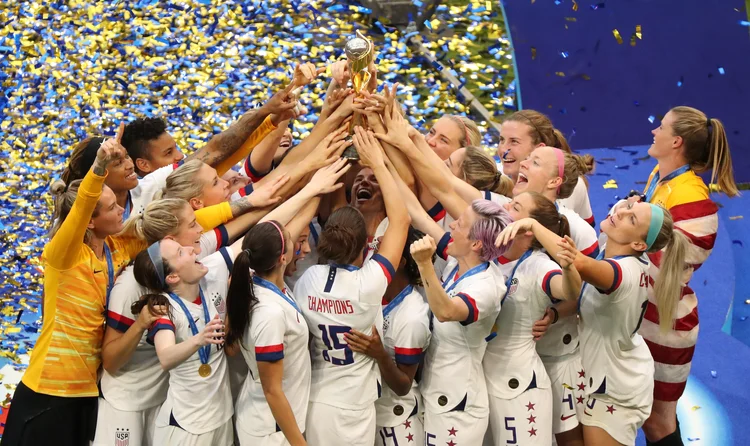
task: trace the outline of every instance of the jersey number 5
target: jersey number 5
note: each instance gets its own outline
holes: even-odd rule
[[[338,366],[351,364],[354,362],[353,353],[347,344],[341,342],[339,336],[350,331],[351,327],[346,326],[328,325],[319,324],[318,327],[322,333],[322,340],[328,350],[322,350],[322,353],[324,360]],[[340,351],[343,350],[344,355],[343,359],[331,356],[332,351]]]

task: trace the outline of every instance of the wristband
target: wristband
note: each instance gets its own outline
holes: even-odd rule
[[[559,317],[559,313],[557,309],[553,306],[550,306],[552,307],[548,307],[554,312],[554,319],[552,322],[552,324],[554,324],[558,321]]]

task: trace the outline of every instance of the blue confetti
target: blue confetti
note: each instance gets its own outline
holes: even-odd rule
[[[655,116],[652,115],[648,117],[648,121],[653,124],[655,121]]]
[[[723,67],[718,67],[718,72],[722,75],[726,74],[725,73],[725,71]]]

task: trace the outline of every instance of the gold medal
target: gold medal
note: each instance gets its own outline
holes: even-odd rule
[[[200,376],[204,378],[208,377],[211,373],[211,366],[208,364],[202,364],[199,368],[198,372]]]

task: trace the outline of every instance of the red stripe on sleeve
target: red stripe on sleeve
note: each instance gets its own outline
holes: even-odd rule
[[[255,353],[273,353],[283,351],[283,344],[276,344],[278,345],[262,346],[256,346],[255,349]]]

